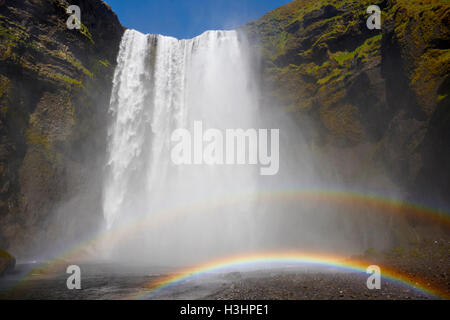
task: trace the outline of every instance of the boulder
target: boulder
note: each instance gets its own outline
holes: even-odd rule
[[[16,263],[16,259],[8,253],[6,251],[0,250],[0,276],[4,275],[5,274],[14,270]]]

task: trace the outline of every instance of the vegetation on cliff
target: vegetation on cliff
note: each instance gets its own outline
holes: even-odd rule
[[[74,205],[79,206],[99,195],[97,190],[87,191],[88,179],[95,179],[93,173],[98,172],[99,158],[104,148],[102,141],[106,134],[106,118],[114,66],[123,28],[109,6],[99,0],[89,1],[42,0],[38,1],[19,0],[7,2],[0,7],[0,246],[7,248],[21,248],[23,244],[39,243],[38,230],[47,230],[42,240],[50,243],[70,237],[77,237],[88,229],[78,224],[68,210],[58,218],[54,217],[60,204],[84,191],[93,193],[89,199],[84,198]],[[70,30],[66,26],[68,5],[78,5],[82,11],[82,29]],[[50,226],[55,223],[72,225],[70,234],[59,234]],[[86,218],[94,229],[101,219],[98,213],[86,210]]]
[[[275,105],[289,112],[305,130],[305,135],[311,150],[334,162],[328,167],[317,161],[323,172],[332,171],[343,185],[369,182],[378,187],[389,185],[403,195],[418,199],[427,198],[446,206],[450,198],[450,128],[449,29],[450,3],[444,0],[295,0],[242,27],[262,53],[262,81],[265,106]],[[83,23],[81,30],[68,30],[66,26],[68,0],[14,0],[0,7],[0,244],[7,248],[19,247],[25,243],[39,242],[35,234],[40,230],[51,230],[51,223],[68,223],[73,233],[60,235],[49,232],[45,235],[47,241],[69,237],[77,237],[86,225],[96,226],[101,210],[91,210],[101,197],[96,178],[105,145],[107,110],[116,56],[123,28],[109,6],[99,0],[74,0],[69,3],[81,6]],[[382,9],[382,30],[369,30],[366,25],[368,6],[375,4]],[[65,207],[63,217],[53,215],[60,203],[71,198],[79,199],[69,204],[81,211],[86,208],[83,226],[70,215],[70,208]]]
[[[396,180],[400,180],[411,188],[426,168],[448,160],[450,152],[449,142],[439,138],[433,142],[429,135],[437,130],[433,136],[448,137],[449,127],[441,123],[438,129],[430,124],[438,112],[448,119],[450,54],[448,45],[450,37],[449,25],[450,2],[441,0],[386,0],[370,1],[297,0],[269,13],[260,19],[247,24],[243,29],[262,50],[264,92],[269,92],[264,103],[280,105],[295,116],[301,125],[314,120],[316,130],[308,136],[311,145],[326,152],[332,152],[333,148],[355,149],[370,143],[368,163],[361,165],[361,170],[368,170],[368,166],[380,165]],[[382,9],[382,30],[369,30],[366,25],[368,6],[376,4]],[[448,184],[439,178],[441,199],[450,199]],[[435,157],[429,164],[426,159],[431,148]],[[448,179],[450,174],[447,169],[444,174]]]
[[[450,159],[450,101],[448,96],[450,85],[450,28],[450,2],[443,0],[318,0],[296,0],[267,14],[260,19],[247,24],[242,29],[262,52],[262,82],[265,94],[263,105],[277,106],[291,113],[301,127],[306,128],[305,135],[312,151],[318,154],[318,158],[331,159],[331,163],[317,162],[321,172],[329,171],[344,187],[365,186],[371,188],[390,189],[397,194],[418,201],[428,201],[443,208],[450,207],[450,170],[446,170]],[[368,30],[366,23],[369,16],[366,11],[370,5],[378,5],[382,11],[382,30]]]

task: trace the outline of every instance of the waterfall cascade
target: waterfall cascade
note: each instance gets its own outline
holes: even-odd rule
[[[131,228],[133,235],[123,236],[113,249],[122,256],[143,248],[150,262],[173,263],[186,260],[186,255],[193,256],[197,259],[211,257],[211,248],[218,256],[250,244],[252,223],[250,218],[252,201],[246,201],[231,209],[226,200],[236,195],[251,194],[257,189],[258,169],[251,166],[209,166],[205,165],[175,166],[170,157],[172,132],[178,128],[191,129],[195,121],[202,121],[204,127],[220,129],[235,128],[256,128],[258,116],[257,97],[257,87],[251,76],[250,60],[245,41],[234,31],[209,31],[191,40],[180,40],[159,35],[145,35],[133,30],[127,30],[123,37],[118,58],[118,65],[115,73],[110,108],[109,144],[107,170],[104,185],[104,214],[108,229],[118,229]]]
[[[104,185],[104,214],[108,236],[106,251],[110,257],[125,261],[135,260],[156,265],[180,265],[193,264],[226,256],[254,252],[295,249],[319,251],[356,253],[374,244],[380,247],[389,241],[387,235],[380,237],[386,229],[385,223],[373,209],[363,206],[349,208],[333,202],[320,191],[314,193],[314,188],[323,188],[319,173],[325,162],[320,159],[302,138],[304,128],[295,123],[292,115],[275,106],[258,106],[260,94],[254,75],[252,56],[245,38],[234,31],[210,31],[190,40],[179,40],[158,35],[145,35],[129,29],[123,36],[114,79],[110,108],[109,145]],[[214,165],[200,164],[176,165],[171,157],[173,147],[172,134],[180,128],[193,132],[200,121],[204,130],[280,128],[280,172],[274,177],[261,177],[258,166],[246,165]]]

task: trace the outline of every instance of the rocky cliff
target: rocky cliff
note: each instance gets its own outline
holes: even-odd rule
[[[269,13],[260,19],[249,23],[242,28],[262,51],[263,91],[267,93],[263,104],[282,108],[291,114],[302,128],[312,151],[333,162],[330,166],[320,162],[320,171],[338,177],[339,183],[346,185],[368,185],[372,188],[387,186],[402,196],[448,208],[450,197],[450,172],[448,165],[450,158],[450,2],[443,0],[369,0],[296,0]],[[369,30],[366,23],[369,16],[366,11],[370,5],[378,5],[382,11],[382,30]]]
[[[337,182],[348,187],[365,185],[371,188],[389,188],[404,197],[428,201],[446,208],[450,198],[450,120],[449,75],[450,63],[449,32],[450,3],[444,0],[296,0],[241,28],[261,51],[264,105],[283,109],[295,118],[316,158],[332,160],[317,163],[318,169],[325,177],[337,177]],[[3,0],[0,5],[0,247],[22,256],[38,246],[59,245],[82,237],[96,229],[101,221],[101,175],[105,152],[107,112],[112,79],[119,43],[124,30],[111,8],[101,0],[71,0],[70,4],[81,7],[82,29],[69,30],[66,25],[68,0]],[[382,30],[369,30],[366,25],[368,6],[375,4],[382,9]]]
[[[109,6],[100,0],[74,0],[69,3],[81,7],[81,29],[69,30],[66,26],[68,2],[64,0],[5,0],[0,7],[0,247],[23,254],[29,249],[48,244],[61,245],[67,240],[72,240],[84,235],[97,227],[102,218],[99,206],[101,195],[98,179],[105,148],[106,125],[110,91],[117,53],[124,29]]]

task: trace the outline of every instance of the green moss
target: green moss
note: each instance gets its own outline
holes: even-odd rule
[[[438,95],[437,100],[438,103],[445,99],[446,97],[447,99],[448,94],[444,94],[446,95]]]
[[[0,75],[0,99],[4,97],[7,93],[9,89],[9,82],[8,78],[4,77]]]
[[[338,9],[343,9],[344,7],[357,8],[367,8],[369,5],[376,4],[381,1],[373,0],[370,1],[366,0],[354,0],[350,1],[334,0],[317,0],[315,1],[296,1],[301,5],[295,18],[296,20],[303,20],[304,16],[312,12],[320,9],[327,5],[331,5]]]
[[[0,75],[0,114],[1,116],[5,116],[7,114],[8,110],[8,93],[10,89],[10,83],[9,79]]]
[[[346,67],[346,68],[350,67],[350,63],[355,57],[359,59],[364,63],[368,62],[368,58],[369,59],[378,53],[381,48],[381,44],[382,34],[380,34],[366,40],[363,44],[358,47],[353,51],[337,52],[331,55],[333,59],[337,62],[340,67]]]
[[[14,258],[7,252],[0,249],[0,258],[9,259],[7,260],[12,259]]]
[[[314,63],[310,63],[304,66],[304,70],[305,70],[307,74],[312,75],[314,75],[319,71],[320,67]]]
[[[99,63],[103,65],[104,67],[108,68],[110,66],[110,62],[106,59],[104,60],[99,60]]]
[[[327,130],[335,137],[353,143],[359,143],[363,135],[362,125],[358,119],[358,111],[356,107],[352,105],[339,105],[331,108],[333,101],[327,101],[329,106],[320,111],[320,119]],[[342,99],[341,93],[344,91],[340,91],[335,95],[339,98],[335,99],[331,98],[333,100],[338,100]]]
[[[359,58],[364,62],[368,62],[366,61],[381,49],[381,44],[382,34],[380,34],[368,39],[359,47],[355,50],[355,52],[358,58]]]
[[[91,34],[88,28],[82,23],[81,24],[81,29],[79,30],[81,34],[85,36],[87,38],[88,38],[91,43],[91,44],[95,44],[95,43]]]
[[[327,76],[323,78],[318,80],[317,83],[319,85],[323,85],[327,83],[332,79],[340,75],[341,75],[341,70],[337,68],[336,68]]]
[[[59,50],[57,51],[50,51],[50,54],[65,61],[67,61],[75,67],[75,68],[91,78],[93,78],[93,74],[77,60],[70,54],[66,52]]]
[[[0,27],[0,37],[3,38],[10,38],[11,35],[8,29],[1,26]]]
[[[429,42],[433,37],[436,24],[440,22],[439,19],[441,16],[446,14],[448,7],[448,1],[430,0],[397,0],[387,16],[387,20],[395,20],[395,31],[399,38],[411,37],[416,44],[423,42]]]
[[[279,37],[275,38],[275,47],[276,51],[275,52],[275,56],[277,56],[284,53],[285,52],[288,36],[289,35],[285,32],[282,32]]]
[[[47,149],[51,148],[50,147],[50,144],[47,138],[44,136],[40,134],[38,134],[33,131],[29,129],[28,129],[26,133],[27,144],[31,146],[42,146]]]
[[[330,62],[331,61],[326,61],[321,65],[317,65],[317,64],[313,62],[306,64],[302,64],[298,67],[301,72],[307,76],[315,78],[315,82],[316,81],[328,75],[332,69]]]
[[[92,35],[87,27],[80,21],[80,25],[81,27],[78,31],[84,36],[92,43],[90,44],[95,44]],[[53,0],[54,4],[62,10],[66,11],[67,6],[60,0]]]
[[[68,76],[57,73],[53,74],[50,76],[52,77],[56,80],[62,81],[70,85],[76,85],[74,86],[84,87],[82,82],[78,80],[68,77]]]
[[[330,29],[326,32],[322,34],[321,35],[314,44],[313,47],[318,45],[321,43],[336,39],[341,36],[350,32],[350,29],[358,25],[360,21],[354,20],[349,21],[351,22],[346,23],[338,17],[336,17],[335,19],[334,17],[335,22],[334,23],[330,23]]]
[[[41,51],[41,49],[35,42],[31,42],[30,45],[31,49],[32,48],[36,51]]]
[[[429,49],[418,59],[415,62],[415,66],[410,75],[410,84],[416,94],[418,100],[424,108],[423,110],[428,114],[432,113],[436,104],[445,99],[446,95],[442,94],[438,96],[437,91],[438,88],[441,83],[442,79],[446,77],[450,68],[450,49],[446,49],[442,50],[438,49]]]
[[[23,35],[24,35],[24,31],[20,29],[16,28],[7,27],[3,26],[0,26],[0,37],[1,37],[8,40],[16,41],[20,41]]]
[[[67,57],[67,59],[74,67],[83,72],[83,73],[91,78],[93,77],[93,74],[86,68],[77,60],[71,55],[68,54]]]
[[[411,66],[408,70],[408,75],[411,86],[416,94],[416,98],[425,113],[430,115],[434,110],[436,105],[440,99],[437,95],[437,88],[440,84],[442,80],[448,73],[450,66],[450,59],[449,50],[445,48],[436,48],[433,44],[436,40],[440,41],[445,38],[448,38],[448,28],[444,27],[446,21],[448,16],[448,1],[416,0],[398,0],[393,6],[390,13],[386,16],[390,23],[394,25],[395,35],[402,52],[402,56],[409,60]]]
[[[338,52],[333,55],[334,59],[337,61],[340,66],[344,66],[348,61],[353,59],[356,54],[356,51],[352,51],[354,52]]]
[[[14,51],[19,48],[26,48],[31,49],[31,51],[39,52],[41,49],[24,27],[16,23],[6,19],[0,21],[0,47],[5,47],[6,51],[2,57],[3,59],[10,58],[15,61],[20,61],[22,57],[22,53],[18,54]]]

